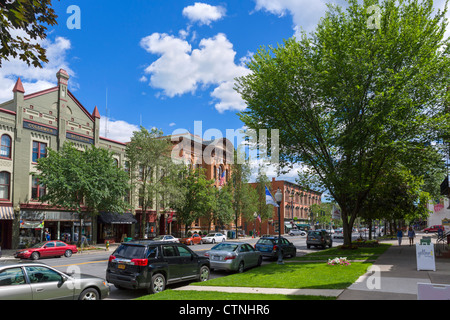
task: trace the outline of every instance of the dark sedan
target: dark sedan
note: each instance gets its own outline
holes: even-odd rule
[[[276,258],[278,257],[278,250],[280,250],[279,246],[279,238],[276,236],[264,236],[266,237],[261,237],[255,245],[255,249],[261,252],[261,255],[265,257]],[[283,257],[287,256],[294,257],[296,256],[296,247],[289,241],[281,236],[281,252]]]
[[[109,286],[105,280],[97,277],[81,274],[66,274],[44,264],[16,262],[0,262],[0,300],[98,300],[106,298],[109,294],[110,290]]]

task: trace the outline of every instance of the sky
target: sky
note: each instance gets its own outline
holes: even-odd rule
[[[201,120],[201,134],[214,128],[225,137],[227,129],[237,130],[244,127],[237,113],[246,109],[245,103],[233,89],[235,78],[250,73],[245,64],[261,46],[276,46],[291,37],[299,34],[300,30],[312,31],[325,12],[327,0],[238,0],[219,1],[161,0],[135,0],[123,2],[100,0],[93,1],[79,0],[75,1],[52,1],[58,17],[58,26],[49,26],[47,39],[40,41],[47,50],[49,61],[42,69],[33,68],[20,61],[14,59],[4,62],[0,72],[0,103],[12,99],[12,87],[20,75],[26,94],[56,86],[56,73],[61,67],[70,74],[69,89],[90,113],[97,105],[102,119],[101,136],[126,143],[140,125],[149,129],[153,127],[159,128],[167,135],[188,130],[193,133]],[[297,175],[295,169],[279,178],[294,182]],[[276,176],[274,167],[269,167],[267,174],[270,178]],[[333,3],[344,4],[345,0],[334,0]],[[438,0],[436,6],[442,6],[443,0]]]

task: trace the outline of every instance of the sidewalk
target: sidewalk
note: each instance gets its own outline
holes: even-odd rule
[[[436,264],[436,271],[417,271],[416,250],[416,246],[409,246],[407,238],[404,238],[402,245],[399,247],[397,241],[391,241],[392,245],[384,254],[379,257],[373,265],[377,273],[369,272],[362,276],[352,285],[346,289],[338,298],[338,300],[417,300],[418,287],[418,283],[446,284],[450,285],[450,258],[441,258],[437,256],[435,260]],[[416,237],[416,243],[420,241],[421,236]],[[435,243],[434,236],[432,242]],[[379,278],[374,277],[379,276]]]

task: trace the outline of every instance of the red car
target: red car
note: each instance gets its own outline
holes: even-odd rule
[[[201,244],[202,243],[202,239],[200,235],[195,233],[191,236],[186,238],[181,239],[181,243],[183,243],[187,245]]]
[[[65,243],[61,241],[46,241],[44,242],[38,243],[31,247],[26,249],[22,249],[16,252],[14,255],[15,258],[37,260],[42,257],[59,257],[64,255],[66,257],[71,257],[73,253],[77,253],[77,249],[76,245],[70,245]]]
[[[442,225],[434,225],[429,227],[422,230],[426,233],[433,232],[438,232],[439,228],[440,229],[444,230],[444,226]]]

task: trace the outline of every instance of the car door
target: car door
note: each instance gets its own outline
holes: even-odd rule
[[[183,246],[177,246],[179,256],[180,256],[181,265],[180,266],[180,275],[182,279],[193,279],[197,277],[198,273],[198,265],[196,257],[196,254],[189,249]]]
[[[246,265],[249,266],[256,266],[258,262],[259,254],[257,254],[255,249],[251,246],[249,244],[245,244],[243,245],[247,248],[247,252],[249,264]]]
[[[30,284],[26,282],[26,279],[22,267],[13,267],[0,271],[0,300],[32,300],[32,293]]]
[[[73,300],[75,287],[73,281],[65,277],[57,271],[44,266],[25,266],[25,270],[30,283],[33,299],[34,300]]]
[[[175,245],[169,244],[165,244],[167,245],[162,245],[162,250],[163,262],[167,263],[168,273],[168,277],[167,282],[175,282],[181,279],[182,275],[181,269],[182,263],[177,249]]]
[[[57,249],[54,241],[48,241],[44,246],[42,251],[41,252],[41,257],[46,257],[57,256]]]
[[[57,254],[59,256],[65,255],[64,254],[67,249],[67,248],[66,244],[60,241],[56,241],[55,243],[56,243],[55,254]]]

